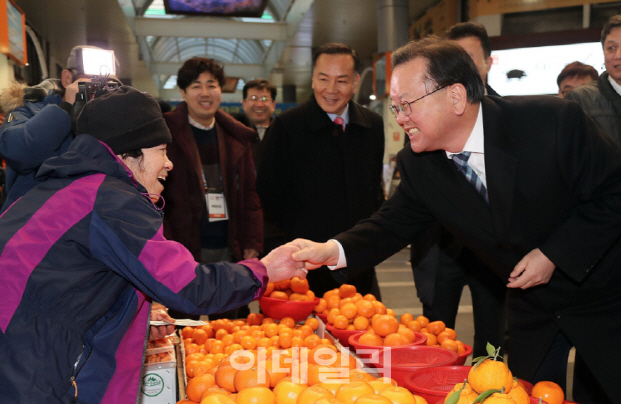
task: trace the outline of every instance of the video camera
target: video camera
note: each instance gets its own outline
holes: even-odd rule
[[[122,85],[119,80],[115,78],[116,74],[116,60],[114,55],[114,51],[95,48],[80,48],[76,50],[76,67],[78,75],[88,76],[92,81],[79,83],[79,93],[76,97],[76,102],[81,101],[85,103],[93,99]]]
[[[114,55],[114,51],[95,48],[80,48],[76,50],[76,65],[77,74],[91,78],[91,82],[78,82],[78,90],[72,111],[72,116],[75,120],[87,102],[121,86],[123,84],[116,77],[116,59]]]

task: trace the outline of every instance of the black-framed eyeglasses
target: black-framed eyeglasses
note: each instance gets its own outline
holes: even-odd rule
[[[256,101],[271,102],[272,100],[273,99],[266,97],[268,96],[261,96],[261,97],[254,95],[253,95],[245,99],[248,101]]]
[[[400,112],[404,114],[404,116],[408,116],[412,113],[411,104],[412,104],[420,100],[441,90],[448,86],[442,86],[433,91],[422,96],[410,102],[404,101],[398,104],[398,106],[390,105],[390,109],[396,118]]]

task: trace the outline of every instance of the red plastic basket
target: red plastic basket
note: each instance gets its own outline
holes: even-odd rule
[[[455,365],[464,366],[468,356],[472,354],[473,350],[472,346],[465,344],[464,345],[465,349],[464,353],[458,355],[458,359],[455,363]]]
[[[398,346],[385,351],[376,357],[374,356],[370,359],[377,364],[375,365],[385,377],[393,378],[400,386],[404,385],[406,376],[413,371],[426,367],[441,366],[453,366],[458,359],[457,353],[451,350],[439,347],[427,346]]]
[[[358,357],[366,359],[370,358],[373,353],[381,351],[385,349],[391,349],[392,347],[377,346],[360,344],[358,341],[361,335],[365,333],[361,333],[350,336],[348,342],[351,347],[353,347]],[[423,334],[414,331],[415,336],[415,340],[412,344],[402,345],[405,346],[409,346],[422,345],[426,343],[427,337]],[[363,352],[366,350],[372,352]]]
[[[327,315],[319,313],[314,313],[317,317],[321,319],[324,323],[325,324],[327,325],[328,324],[327,319]]]
[[[316,298],[309,302],[284,300],[266,297],[262,297],[259,301],[260,308],[266,315],[276,320],[280,320],[285,317],[292,317],[297,322],[305,320],[312,312],[314,308],[318,303],[320,299]]]
[[[420,368],[406,375],[403,385],[414,394],[421,396],[426,399],[429,404],[441,403],[447,395],[457,383],[463,382],[467,377],[472,366],[438,366],[434,367]]]
[[[343,330],[337,329],[330,324],[326,324],[327,329],[334,337],[338,339],[342,346],[349,348],[350,346],[348,340],[350,336],[360,333],[364,333],[366,331],[356,330]]]

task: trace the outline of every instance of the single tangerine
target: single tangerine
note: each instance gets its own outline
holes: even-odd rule
[[[340,309],[341,314],[347,318],[348,319],[354,319],[358,313],[358,309],[356,304],[354,303],[345,303]]]
[[[236,402],[229,396],[217,393],[210,393],[204,397],[200,400],[200,404],[235,404]]]
[[[292,329],[295,327],[295,320],[291,317],[284,317],[280,320],[280,324],[283,324]]]
[[[557,384],[553,382],[549,381],[540,381],[534,385],[530,395],[533,397],[540,397],[549,404],[561,404],[564,400],[564,393],[561,387]]]
[[[274,291],[268,296],[271,298],[283,300],[289,300],[289,296],[284,292],[280,291]]]
[[[379,335],[372,333],[368,332],[360,336],[358,342],[363,345],[378,346],[383,346],[383,340]]]
[[[309,326],[313,331],[318,329],[317,328],[319,327],[319,320],[313,317],[310,317],[305,320],[305,325]]]
[[[315,385],[306,388],[300,392],[297,399],[296,404],[312,404],[319,399],[324,397],[331,398],[335,397],[330,391],[320,386]]]
[[[334,328],[342,330],[346,329],[349,324],[349,319],[345,316],[341,314],[342,315],[335,316],[333,326],[334,324]]]
[[[357,311],[359,315],[369,319],[374,315],[376,314],[376,310],[375,307],[372,302],[365,300],[361,300],[356,303],[357,309]]]
[[[368,394],[375,394],[373,388],[365,381],[360,380],[356,381],[352,381],[349,383],[344,384],[340,387],[335,395],[337,399],[341,401],[345,404],[354,404],[357,398],[363,395]]]
[[[370,394],[364,394],[358,397],[354,402],[356,404],[392,404],[391,399],[390,401],[387,397],[374,393]]]
[[[355,295],[357,291],[355,285],[343,284],[338,288],[340,298],[346,298],[355,296]]]
[[[193,401],[200,402],[201,396],[206,389],[215,385],[215,379],[212,375],[204,374],[195,377],[189,380],[186,386],[186,394],[189,399]]]
[[[492,389],[496,389],[501,390],[503,387],[506,394],[512,389],[513,383],[513,377],[511,372],[505,363],[500,361],[496,361],[488,358],[483,361],[478,363],[477,367],[472,367],[468,375],[468,382],[475,391],[480,394],[485,391]]]
[[[403,387],[395,386],[389,386],[380,391],[379,394],[386,397],[391,400],[392,404],[415,404],[416,402],[414,395],[409,391]]]
[[[437,336],[438,334],[446,329],[445,323],[442,321],[433,321],[435,322],[430,322],[426,327],[428,332],[433,334]]]
[[[242,390],[237,393],[236,402],[238,404],[276,404],[276,398],[273,392],[268,388],[260,386],[247,388]]]
[[[264,367],[259,365],[243,370],[239,370],[235,373],[234,378],[234,383],[235,389],[239,392],[245,389],[253,387],[265,387],[269,388],[271,382],[270,375]]]
[[[232,393],[236,392],[234,384],[234,376],[237,371],[232,365],[221,364],[217,369],[214,374],[216,383],[219,387],[223,388]]]
[[[290,287],[292,291],[296,293],[305,294],[309,289],[309,284],[307,279],[302,279],[296,276],[291,279]]]
[[[370,323],[367,317],[359,316],[354,319],[354,321],[353,325],[355,330],[366,330],[370,327]]]
[[[416,318],[416,321],[418,321],[423,329],[424,328],[429,324],[429,319],[426,317],[421,315]]]
[[[412,343],[416,340],[416,335],[413,331],[408,328],[404,326],[403,327],[399,326],[398,333],[406,338],[408,342],[406,343]]]
[[[299,394],[308,387],[306,385],[294,383],[290,380],[283,379],[277,383],[273,390],[275,395],[277,404],[296,404]]]
[[[399,326],[399,322],[394,317],[387,315],[380,315],[373,320],[371,325],[375,333],[381,337],[385,337],[390,334],[398,332]]]

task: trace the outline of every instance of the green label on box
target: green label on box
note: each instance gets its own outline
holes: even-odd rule
[[[162,377],[157,374],[153,373],[148,373],[143,377],[141,389],[145,396],[153,397],[158,395],[163,392],[164,386],[164,381]]]

